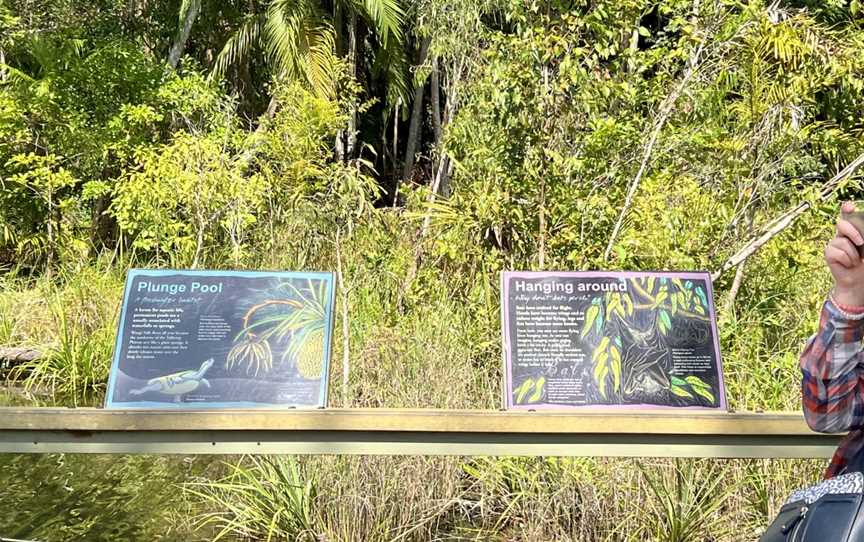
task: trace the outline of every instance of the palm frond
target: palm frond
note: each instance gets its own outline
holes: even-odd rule
[[[410,104],[414,94],[410,86],[408,62],[402,41],[390,40],[378,49],[373,67],[375,72],[384,76],[388,84],[386,101],[391,108],[401,100],[401,104]]]
[[[261,31],[264,21],[264,15],[260,14],[248,18],[243,23],[226,42],[215,61],[212,74],[217,77],[224,75],[228,67],[235,64],[242,58],[248,55],[253,46],[257,43],[261,35]]]
[[[0,63],[0,72],[5,72],[6,78],[5,84],[8,84],[21,89],[29,88],[35,81],[35,79],[23,71],[4,63]]]
[[[334,53],[335,47],[335,35],[331,26],[325,24],[314,29],[307,34],[308,48],[304,56],[304,62],[306,69],[306,78],[315,94],[334,99],[335,85],[335,79],[337,59]]]
[[[310,25],[310,18],[318,19],[316,10],[304,0],[297,2],[278,0],[271,3],[266,12],[266,20],[264,24],[264,38],[266,42],[266,53],[273,64],[277,75],[291,79],[301,79],[304,75],[302,50],[306,49],[304,32]]]
[[[386,46],[392,40],[397,42],[401,42],[403,38],[403,28],[405,16],[405,12],[399,0],[355,0],[355,9],[366,15],[367,20],[369,20],[378,34],[380,38],[382,45]]]

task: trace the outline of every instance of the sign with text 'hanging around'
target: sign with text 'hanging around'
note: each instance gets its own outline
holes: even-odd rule
[[[128,273],[106,400],[107,408],[262,408],[321,407],[326,405],[334,288],[332,273],[158,270],[132,269]]]
[[[641,408],[726,408],[726,403],[710,275],[702,272],[504,272],[502,276],[502,314],[505,373],[505,408],[540,409],[594,406]]]

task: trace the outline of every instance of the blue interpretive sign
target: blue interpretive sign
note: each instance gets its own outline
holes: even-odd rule
[[[332,330],[334,285],[332,272],[279,272],[156,270],[133,269],[128,272],[106,399],[107,408],[295,408],[325,406]]]

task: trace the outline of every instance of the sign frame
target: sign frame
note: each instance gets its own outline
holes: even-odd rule
[[[667,411],[684,410],[713,411],[729,411],[724,377],[722,353],[720,348],[712,281],[709,271],[594,271],[502,271],[500,275],[500,301],[502,336],[502,359],[503,363],[502,380],[502,409],[507,410],[551,411],[556,410],[663,410]],[[643,277],[688,280],[696,279],[705,281],[707,302],[706,311],[712,336],[711,344],[716,361],[718,402],[716,406],[696,405],[679,406],[648,403],[589,403],[581,405],[557,403],[513,404],[513,360],[510,313],[510,292],[509,279],[514,278],[536,279],[543,278],[608,279],[634,279]]]
[[[116,329],[115,339],[104,403],[104,409],[121,410],[249,410],[287,410],[322,409],[327,407],[329,396],[329,375],[332,359],[335,307],[336,273],[323,271],[271,271],[176,269],[158,269],[130,268],[126,275],[122,303]],[[317,403],[305,405],[242,401],[183,402],[143,401],[119,401],[115,399],[121,354],[123,350],[124,331],[126,327],[132,287],[138,277],[155,277],[179,276],[186,277],[215,278],[219,277],[292,279],[297,280],[323,280],[326,286],[326,296],[324,304],[323,357]]]

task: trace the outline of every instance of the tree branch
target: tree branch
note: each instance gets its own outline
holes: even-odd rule
[[[715,281],[725,272],[743,262],[774,237],[788,227],[801,215],[812,207],[812,203],[804,200],[795,207],[772,220],[758,237],[749,241],[737,252],[731,257],[716,271],[710,277]],[[864,152],[826,183],[820,192],[818,199],[823,201],[829,198],[840,186],[842,182],[853,174],[864,162]]]
[[[168,64],[172,69],[176,69],[180,59],[185,49],[186,44],[190,34],[192,26],[200,11],[201,7],[201,0],[190,0],[186,13],[184,17],[183,26],[181,27],[169,53]]]
[[[688,67],[683,77],[672,91],[664,100],[661,105],[658,116],[654,123],[648,142],[644,150],[639,169],[628,189],[624,204],[616,222],[604,253],[603,261],[608,261],[611,252],[619,234],[625,217],[629,211],[634,197],[652,154],[655,143],[667,120],[674,108],[675,103],[686,87],[696,70],[699,58],[703,51],[706,40],[701,40],[699,45],[694,47],[688,60]]]

